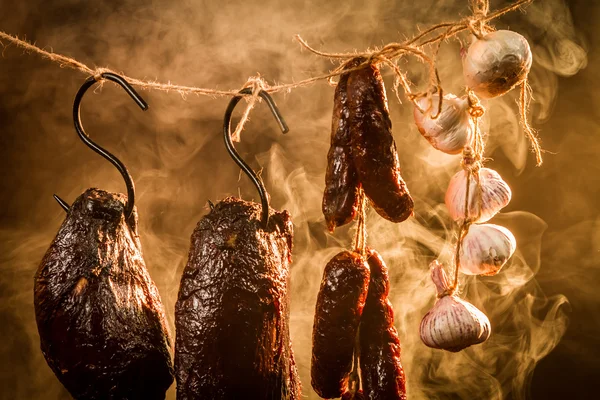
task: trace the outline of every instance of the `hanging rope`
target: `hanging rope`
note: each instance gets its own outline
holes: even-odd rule
[[[322,53],[315,50],[310,50],[317,54],[334,58],[348,59],[363,55],[372,60],[381,57],[393,59],[406,53],[411,53],[422,57],[426,54],[420,49],[425,46],[449,38],[467,29],[473,16],[463,20],[451,23],[442,23],[429,28],[413,38],[402,43],[392,43],[385,46],[380,50],[362,53],[340,53],[336,55],[332,53]],[[57,64],[63,68],[78,70],[88,75],[97,76],[105,72],[119,73],[107,68],[92,68],[73,58],[51,51],[46,50],[16,36],[0,31],[0,42],[6,42],[31,53],[37,54]],[[147,89],[166,91],[172,91],[182,94],[193,94],[213,96],[237,96],[240,89],[222,90],[174,84],[170,82],[162,82],[139,79],[118,73],[132,85]],[[344,71],[336,69],[332,72],[296,82],[276,85],[269,85],[262,81],[265,92],[273,93],[290,90],[309,85],[322,80],[326,80],[341,75]],[[534,0],[519,0],[514,3],[485,16],[480,17],[483,22],[487,22],[519,8]],[[442,28],[446,28],[446,32],[433,38],[425,39],[432,33]],[[308,48],[305,41],[296,35],[297,40],[304,46]],[[248,83],[261,77],[253,77],[241,87],[247,87]]]
[[[403,88],[406,96],[421,111],[416,99],[435,93],[439,93],[439,105],[437,115],[431,117],[435,119],[442,111],[443,92],[436,66],[436,58],[441,42],[459,33],[468,29],[475,34],[484,34],[488,22],[532,2],[534,0],[519,0],[508,6],[490,13],[488,0],[472,0],[473,15],[455,22],[438,24],[401,43],[391,43],[371,51],[350,53],[328,53],[319,51],[311,47],[297,34],[295,38],[304,48],[315,54],[340,61],[340,66],[325,74],[286,84],[270,85],[260,76],[250,77],[240,88],[253,87],[252,94],[240,122],[232,135],[233,140],[237,141],[252,109],[259,99],[258,94],[261,90],[271,93],[286,91],[311,85],[322,80],[330,81],[341,74],[360,69],[366,64],[381,63],[391,68],[395,75],[394,92],[400,102],[399,86]],[[98,78],[99,82],[104,79],[100,75],[107,72],[120,75],[131,85],[145,89],[179,93],[183,97],[188,94],[205,95],[213,97],[224,96],[238,96],[240,89],[222,90],[139,79],[125,75],[105,67],[93,68],[73,58],[44,49],[18,37],[0,31],[0,44],[6,49],[5,42],[49,60],[63,68],[73,69]],[[429,72],[430,88],[424,92],[414,93],[411,88],[411,83],[395,62],[403,55],[412,55],[428,66]],[[520,105],[521,116],[525,119],[523,123],[527,135],[531,139],[540,165],[541,159],[538,143],[534,132],[526,120],[528,101],[531,97],[524,82]],[[363,64],[351,69],[343,68],[345,62],[360,56],[367,60]],[[431,44],[436,44],[432,57],[427,55],[423,48]],[[442,33],[432,37],[431,36],[443,29]]]

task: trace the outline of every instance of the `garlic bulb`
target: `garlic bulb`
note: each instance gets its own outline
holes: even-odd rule
[[[463,73],[467,86],[471,89],[481,98],[491,98],[503,95],[526,78],[532,63],[532,56],[529,44],[523,36],[515,32],[504,30],[500,30],[486,34],[482,39],[475,40],[470,46],[463,59]]]
[[[509,186],[505,183],[497,172],[488,168],[481,168],[479,171],[479,186],[472,175],[470,181],[468,205],[468,216],[474,222],[478,223],[487,221],[490,219],[509,203],[512,194]],[[448,209],[450,216],[456,221],[462,221],[465,217],[465,204],[467,173],[463,170],[455,174],[450,181],[445,197],[445,203]]]
[[[496,275],[513,254],[516,248],[516,240],[511,232],[507,229],[501,226],[490,224],[484,224],[480,225],[471,225],[468,232],[463,239],[460,251],[460,271],[465,274],[470,275]]]
[[[491,329],[489,320],[481,311],[471,304],[451,294],[447,294],[450,285],[441,264],[435,260],[431,265],[431,277],[437,289],[438,296],[444,296],[437,300],[433,307],[423,318],[420,325],[420,336],[423,343],[429,347],[453,352],[457,352],[469,346],[481,343],[489,338]]]
[[[439,95],[434,95],[430,98],[423,98],[418,101],[419,106],[426,112],[422,113],[418,108],[414,108],[414,118],[418,129],[425,139],[427,139],[433,147],[447,154],[457,154],[461,152],[464,146],[470,144],[473,133],[474,127],[468,112],[468,100],[459,98],[451,94],[443,95],[443,105],[441,114],[435,119],[430,118],[438,114]]]

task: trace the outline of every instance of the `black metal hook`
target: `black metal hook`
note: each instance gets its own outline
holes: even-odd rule
[[[89,76],[76,94],[73,107],[73,115],[75,130],[82,141],[95,152],[103,157],[113,164],[121,174],[125,182],[127,189],[127,201],[124,213],[126,221],[132,215],[135,202],[135,189],[133,180],[124,164],[115,156],[92,141],[83,128],[80,116],[80,105],[83,97],[89,88],[98,82],[96,76]],[[142,110],[148,110],[148,105],[145,101],[125,79],[118,75],[109,72],[105,72],[100,75],[103,79],[111,80],[123,88]],[[69,207],[68,203],[61,199],[57,195],[53,195],[55,199],[64,210],[68,211]]]
[[[245,88],[240,91],[238,96],[233,97],[226,110],[224,118],[224,129],[223,127],[225,145],[230,156],[251,180],[257,189],[261,198],[262,210],[261,221],[264,227],[267,227],[269,215],[269,202],[267,193],[262,180],[240,156],[237,152],[233,144],[231,137],[231,120],[233,111],[238,103],[242,98],[244,94],[252,94],[252,88]],[[284,134],[288,132],[289,129],[278,109],[274,101],[267,92],[261,90],[259,94],[266,102]]]

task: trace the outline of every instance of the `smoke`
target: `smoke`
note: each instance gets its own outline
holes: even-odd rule
[[[594,203],[600,188],[596,140],[591,147],[583,132],[598,132],[597,124],[588,118],[594,112],[571,103],[587,86],[563,87],[563,82],[587,66],[588,43],[574,25],[568,5],[562,0],[538,0],[523,13],[516,12],[494,23],[497,28],[510,28],[528,37],[535,58],[530,77],[535,96],[531,112],[548,150],[545,167],[535,169],[517,117],[516,92],[488,102],[483,129],[488,135],[489,167],[497,170],[513,189],[513,202],[493,222],[510,228],[517,240],[518,252],[498,276],[464,279],[462,295],[488,315],[493,329],[489,341],[456,354],[429,349],[419,341],[419,320],[433,304],[435,293],[427,267],[436,256],[449,261],[454,228],[442,200],[449,179],[459,169],[459,158],[434,151],[412,123],[412,105],[399,103],[390,91],[393,75],[384,69],[395,136],[404,177],[416,202],[415,216],[402,224],[389,223],[370,210],[367,219],[369,245],[380,252],[390,269],[391,294],[411,399],[526,399],[536,364],[558,345],[567,328],[569,307],[563,292],[586,305],[598,300],[591,275],[599,263],[581,255],[598,251],[600,218]],[[310,44],[328,51],[352,51],[401,40],[430,25],[466,16],[466,2],[429,0],[419,2],[373,1],[212,2],[208,1],[144,2],[135,0],[88,3],[78,0],[11,2],[0,0],[0,28],[10,33],[26,34],[28,39],[92,65],[106,66],[136,77],[221,89],[237,88],[259,72],[269,82],[289,82],[320,74],[334,67],[332,63],[301,50],[291,37],[299,32]],[[33,274],[65,215],[52,199],[53,192],[71,202],[89,186],[122,193],[125,189],[117,171],[79,142],[72,127],[71,102],[84,77],[8,47],[0,60],[0,102],[2,183],[0,219],[0,322],[1,342],[0,399],[69,399],[41,355],[32,304]],[[144,114],[117,86],[108,84],[86,96],[82,106],[83,123],[92,138],[118,156],[128,167],[136,183],[140,233],[146,264],[161,293],[171,328],[180,275],[186,262],[190,236],[198,220],[207,212],[207,200],[217,201],[231,194],[255,200],[259,197],[249,181],[229,159],[222,143],[222,118],[228,99],[140,91],[151,107]],[[261,170],[274,207],[291,212],[295,230],[291,285],[291,336],[306,399],[318,399],[310,386],[311,335],[315,302],[323,268],[335,253],[350,246],[354,228],[342,227],[333,236],[326,231],[320,208],[330,130],[333,90],[324,82],[273,96],[292,131],[282,135],[265,104],[256,105],[237,148],[253,168]],[[438,59],[444,90],[459,95],[463,92],[458,40],[443,43]],[[408,57],[399,63],[421,87],[426,80],[427,68]],[[567,335],[565,354],[589,355],[576,350],[577,334]],[[568,171],[584,166],[590,175],[573,179]],[[168,399],[176,398],[172,386]]]

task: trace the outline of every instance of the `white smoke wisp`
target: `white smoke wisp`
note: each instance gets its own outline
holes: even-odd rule
[[[492,222],[507,226],[517,237],[518,249],[512,261],[495,277],[462,279],[462,295],[488,315],[492,324],[492,337],[485,343],[455,354],[427,348],[419,341],[418,322],[434,302],[435,292],[428,271],[429,262],[438,256],[448,262],[455,228],[442,202],[449,178],[459,169],[459,157],[436,152],[419,134],[412,120],[413,108],[409,101],[399,104],[391,91],[393,73],[383,69],[403,176],[416,202],[415,216],[402,224],[389,223],[370,210],[367,217],[368,244],[382,254],[390,270],[392,300],[408,382],[409,398],[416,400],[436,398],[525,398],[535,364],[558,344],[567,326],[565,297],[545,295],[536,281],[547,224],[529,211],[518,211],[516,204],[527,204],[522,197],[536,192],[518,183],[534,165],[517,118],[516,92],[486,103],[484,131],[488,136],[488,167],[498,170],[516,192],[511,205]],[[145,2],[137,1],[89,3],[77,0],[11,2],[0,0],[2,30],[24,34],[34,41],[93,65],[106,66],[134,76],[219,89],[237,87],[258,72],[271,83],[289,82],[324,73],[336,65],[302,50],[291,38],[298,33],[316,47],[330,52],[361,50],[410,37],[422,27],[468,15],[466,2],[431,0],[412,2],[381,0],[366,2],[280,1],[242,2]],[[42,359],[33,312],[33,274],[64,215],[50,197],[55,192],[70,202],[89,186],[117,192],[124,190],[121,178],[109,164],[89,151],[76,137],[71,121],[71,103],[82,77],[39,60],[30,60],[8,47],[0,61],[0,90],[2,94],[3,137],[12,139],[3,170],[9,171],[0,238],[4,249],[0,258],[1,320],[8,328],[1,328],[0,356],[11,363],[0,375],[0,393],[19,399],[66,399],[70,398]],[[107,84],[101,90],[87,94],[82,106],[82,119],[88,133],[127,164],[136,183],[140,233],[146,263],[160,291],[172,331],[179,280],[188,255],[189,238],[198,220],[207,212],[207,200],[217,201],[231,194],[257,201],[256,190],[228,157],[222,143],[222,118],[228,100],[141,91],[151,108],[143,114],[119,88]],[[354,227],[341,227],[329,235],[320,212],[332,112],[333,88],[323,82],[274,97],[291,130],[283,136],[263,102],[255,107],[237,148],[255,169],[261,169],[273,208],[289,210],[295,229],[291,283],[291,336],[306,400],[318,399],[310,385],[311,334],[316,297],[325,263],[337,252],[350,246]],[[525,12],[507,16],[494,25],[519,31],[530,41],[534,56],[531,80],[535,95],[533,106],[534,125],[550,119],[557,98],[559,77],[571,76],[587,65],[586,48],[563,0],[535,1]],[[443,43],[438,58],[440,75],[446,93],[464,94],[458,40]],[[573,243],[595,229],[597,221],[551,235],[551,243]],[[410,57],[399,62],[413,80],[423,85],[427,69]],[[590,284],[582,273],[572,277],[592,298]],[[558,168],[549,163],[548,175],[540,178],[549,183]],[[559,197],[556,202],[566,209],[567,198]],[[569,253],[562,248],[559,259],[568,259]],[[173,385],[167,399],[176,399]]]

